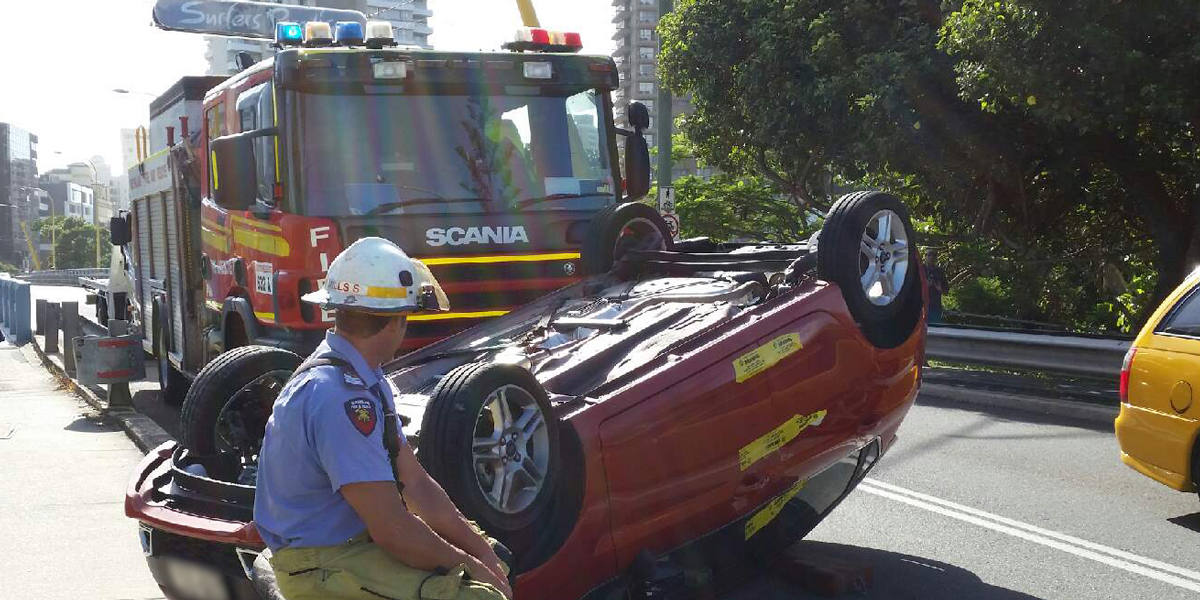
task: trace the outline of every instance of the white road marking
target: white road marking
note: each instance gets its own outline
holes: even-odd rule
[[[1192,591],[1200,592],[1200,573],[1064,534],[1044,529],[1025,523],[896,486],[871,478],[866,478],[858,488],[869,493],[1039,544]]]

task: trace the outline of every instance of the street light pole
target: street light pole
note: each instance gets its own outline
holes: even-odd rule
[[[658,141],[658,169],[657,180],[660,193],[663,188],[671,185],[673,164],[672,157],[672,142],[671,138],[673,126],[672,95],[662,83],[661,71],[658,78],[657,114],[659,120],[657,129]],[[659,21],[673,10],[673,0],[659,0]],[[656,63],[656,69],[661,64],[662,42],[660,33]]]

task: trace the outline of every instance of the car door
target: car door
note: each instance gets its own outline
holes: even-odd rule
[[[1192,287],[1174,302],[1147,336],[1140,336],[1130,368],[1128,403],[1141,410],[1128,412],[1128,419],[1146,417],[1145,426],[1119,427],[1122,450],[1160,468],[1182,476],[1190,476],[1189,464],[1200,408],[1196,404],[1200,388],[1200,289],[1194,281]]]
[[[644,548],[659,554],[729,523],[770,498],[770,475],[778,457],[765,455],[742,467],[746,458],[738,453],[776,426],[778,419],[771,397],[770,379],[755,372],[746,378],[747,371],[734,365],[771,340],[757,339],[750,344],[723,351],[713,348],[675,362],[671,367],[654,375],[655,379],[680,381],[604,421],[599,428],[608,483],[613,536],[619,564],[626,565]]]

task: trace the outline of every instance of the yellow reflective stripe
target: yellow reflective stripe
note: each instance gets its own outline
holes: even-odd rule
[[[281,183],[280,170],[279,134],[274,136],[274,151],[275,173],[274,183]],[[270,87],[272,98],[272,125],[278,128],[277,94],[273,82]]]
[[[230,216],[234,222],[262,229],[279,232],[282,232],[282,227],[261,221],[249,219],[235,215],[230,215]]]
[[[223,305],[221,302],[214,300],[206,300],[206,306],[211,309],[219,311],[223,309]]]
[[[212,170],[213,182],[212,180],[214,190],[219,188],[218,181],[218,175],[217,164],[214,150],[211,153],[210,165]]]
[[[367,286],[366,296],[374,298],[407,298],[407,289],[402,287],[389,287]]]
[[[484,318],[502,316],[510,312],[503,310],[495,310],[493,311],[469,312],[461,312],[457,313],[451,312],[418,314],[409,316],[408,321],[426,321],[452,319],[477,318]]]
[[[276,315],[272,312],[261,312],[255,311],[254,313],[255,317],[261,320],[266,321],[274,321]]]
[[[286,257],[290,255],[290,244],[282,237],[258,232],[244,228],[233,228],[233,238],[235,243],[269,254],[280,257]]]
[[[799,480],[782,494],[773,499],[746,521],[744,528],[744,539],[748,540],[756,533],[772,521],[781,512],[783,508],[804,486],[807,480]]]
[[[210,246],[222,252],[228,252],[228,238],[224,235],[210,230],[206,228],[202,228],[200,232],[201,234],[202,243]]]
[[[470,264],[480,264],[514,262],[530,262],[564,260],[572,260],[581,258],[581,253],[557,253],[522,255],[489,256],[452,257],[430,258],[419,258],[420,261],[427,265]]]
[[[225,227],[207,218],[202,217],[201,222],[202,226],[205,226],[218,233],[225,234],[227,230]]]

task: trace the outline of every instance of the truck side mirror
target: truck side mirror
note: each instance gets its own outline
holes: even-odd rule
[[[641,102],[632,102],[628,110],[628,117],[630,124],[634,129],[633,133],[627,136],[625,147],[625,165],[626,191],[628,200],[636,200],[645,196],[650,188],[650,161],[648,145],[641,131],[649,125],[648,110]]]
[[[211,171],[212,196],[215,203],[228,210],[246,210],[255,205],[257,200],[257,173],[253,139],[276,134],[276,128],[269,128],[225,136],[212,140],[211,149],[216,159],[210,167]]]
[[[113,246],[122,246],[127,244],[132,240],[130,224],[126,215],[118,215],[110,218],[110,241]]]

